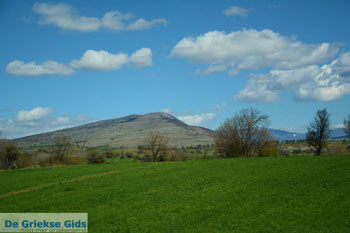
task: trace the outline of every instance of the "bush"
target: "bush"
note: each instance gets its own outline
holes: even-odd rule
[[[18,159],[17,164],[18,168],[32,168],[36,166],[37,164],[37,154],[25,152],[26,153],[21,154]]]
[[[289,156],[290,155],[289,151],[281,147],[278,149],[278,151],[279,155],[284,156]]]
[[[175,151],[177,152],[172,152],[170,155],[170,161],[185,161],[190,159],[190,157],[186,154],[185,153],[180,151]]]
[[[86,163],[86,161],[84,157],[78,156],[66,156],[65,161],[64,159],[64,164],[67,165],[77,165],[81,164]]]
[[[268,156],[278,156],[279,154],[279,152],[278,147],[276,143],[269,143],[269,144],[262,148],[262,149],[259,156],[263,157]]]
[[[297,149],[293,149],[292,152],[293,155],[297,155],[302,154],[302,150],[299,148],[295,148]]]
[[[106,157],[109,158],[116,158],[120,157],[120,154],[117,152],[116,152],[109,151],[105,152]]]
[[[6,144],[8,145],[3,145],[5,146],[1,149],[0,156],[1,156],[0,158],[1,162],[0,163],[2,168],[12,168],[10,169],[16,168],[18,167],[17,162],[18,159],[21,155],[21,153],[17,147],[13,144]]]
[[[146,154],[148,153],[144,154],[140,157],[140,161],[145,162],[152,162],[153,160],[153,158],[151,154]]]
[[[169,161],[169,157],[166,152],[164,153],[160,153],[160,155],[158,157],[157,161],[162,162],[164,162]]]
[[[105,156],[101,153],[99,152],[95,149],[88,151],[87,155],[87,159],[89,164],[94,164],[105,163]]]
[[[134,156],[131,152],[127,151],[127,152],[122,151],[120,155],[120,159],[131,158],[135,157]]]

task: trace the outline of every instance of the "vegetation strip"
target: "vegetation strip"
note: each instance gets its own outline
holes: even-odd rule
[[[151,166],[146,166],[142,167],[137,167],[121,170],[119,170],[111,171],[99,174],[91,175],[84,176],[69,180],[68,180],[65,182],[58,182],[50,184],[46,184],[41,186],[35,187],[31,187],[16,191],[0,195],[0,199],[15,195],[22,193],[24,193],[39,190],[45,188],[51,187],[59,184],[66,183],[70,183],[84,180],[94,178],[108,175],[118,173],[125,171],[127,171],[139,169],[153,167]]]

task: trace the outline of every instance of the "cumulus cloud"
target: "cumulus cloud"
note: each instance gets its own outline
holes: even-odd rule
[[[275,69],[266,74],[252,75],[246,86],[235,98],[242,101],[250,103],[270,103],[275,102],[279,99],[278,95],[280,91],[284,90],[291,91],[293,98],[297,101],[320,101],[329,102],[340,98],[345,95],[350,94],[350,53],[348,52],[340,55],[338,59],[333,60],[330,64],[305,66],[300,68],[285,70]]]
[[[71,68],[81,69],[88,71],[107,71],[116,70],[120,69],[123,65],[127,64],[131,64],[135,68],[140,68],[154,65],[152,64],[152,52],[150,48],[141,48],[129,56],[128,54],[122,53],[113,54],[103,50],[98,51],[94,50],[87,50],[78,61],[77,59],[72,60],[69,68],[67,65],[53,61],[47,61],[40,65],[38,65],[34,62],[25,63],[22,61],[16,60],[9,63],[6,68],[6,72],[12,75],[23,76],[55,75],[72,75],[75,71]]]
[[[142,18],[137,20],[133,22],[132,22],[127,26],[126,30],[130,30],[134,31],[139,30],[146,30],[152,28],[153,26],[160,25],[166,26],[167,25],[167,21],[164,19],[159,19],[149,20],[151,21]]]
[[[66,116],[62,116],[56,117],[51,115],[54,111],[54,109],[47,107],[37,107],[31,110],[20,110],[14,118],[0,119],[0,129],[2,132],[4,137],[9,138],[16,138],[25,136],[57,130],[75,126],[95,121],[95,119],[91,118],[82,115],[72,116],[74,117]]]
[[[129,60],[133,64],[135,68],[140,68],[148,66],[152,66],[152,52],[150,48],[141,48],[132,54]]]
[[[236,15],[241,16],[246,16],[248,14],[249,10],[241,7],[236,6],[232,6],[227,9],[223,11],[223,15],[224,14],[228,16]]]
[[[41,24],[50,24],[54,25],[63,29],[74,30],[85,32],[90,31],[97,31],[100,26],[100,20],[95,17],[89,17],[81,16],[77,15],[73,8],[69,5],[62,3],[55,4],[45,3],[35,3],[33,7],[33,11],[41,16],[43,18],[38,22]]]
[[[74,70],[64,64],[56,62],[57,61],[50,61],[50,60],[45,62],[40,65],[38,65],[33,61],[28,63],[24,63],[23,61],[18,60],[14,60],[8,64],[6,68],[6,72],[12,75],[23,76],[29,76],[50,75],[70,75],[74,73]]]
[[[73,68],[77,68],[82,69],[88,71],[107,71],[120,69],[124,65],[130,63],[136,68],[141,68],[147,66],[152,66],[152,53],[151,49],[147,48],[142,48],[134,52],[130,57],[124,53],[113,54],[103,50],[98,51],[94,50],[87,50],[79,60],[73,60],[70,64]]]
[[[103,50],[98,51],[94,50],[87,50],[80,59],[81,60],[73,60],[70,65],[74,68],[78,68],[89,71],[102,71],[115,70],[119,69],[123,65],[127,63],[128,63],[128,55],[123,53],[113,54]]]
[[[226,104],[223,104],[212,107],[213,112],[208,112],[199,114],[195,114],[193,111],[189,111],[181,112],[173,111],[172,109],[168,108],[163,109],[162,112],[163,112],[174,115],[180,120],[184,122],[189,125],[202,126],[206,126],[207,123],[211,121],[215,120],[216,115],[214,112],[218,112],[219,112],[223,111],[226,106]]]
[[[272,67],[286,69],[293,69],[310,65],[319,64],[333,58],[338,52],[339,45],[327,43],[315,44],[305,44],[294,39],[283,36],[271,30],[267,29],[259,31],[254,29],[248,30],[244,29],[240,31],[234,31],[227,34],[222,31],[211,31],[196,37],[187,37],[178,42],[171,52],[171,55],[180,58],[185,58],[191,62],[201,64],[206,64],[210,65],[205,72],[206,74],[225,70],[229,70],[229,74],[233,75],[244,69],[257,69],[265,67]]]
[[[216,115],[213,113],[202,113],[204,114],[199,114],[189,115],[179,116],[178,119],[184,122],[189,125],[193,125],[200,126],[210,121],[214,120]]]
[[[207,75],[212,73],[219,72],[227,70],[227,66],[225,65],[212,65],[208,66],[205,70],[197,69],[195,73],[201,75]]]
[[[168,108],[164,109],[163,108],[162,112],[170,114],[171,112],[172,114],[172,110]]]
[[[47,108],[37,107],[29,111],[25,110],[20,110],[17,115],[16,118],[16,120],[21,121],[28,121],[39,120],[47,116],[54,111],[52,108]]]
[[[127,31],[146,30],[158,25],[167,25],[167,21],[161,18],[159,19],[147,20],[142,18],[132,21],[133,15],[131,14],[124,14],[118,11],[114,11],[106,12],[102,18],[82,16],[78,15],[72,6],[62,3],[55,4],[47,3],[36,3],[33,7],[34,12],[41,16],[39,23],[42,24],[49,24],[54,25],[62,29],[68,30],[72,30],[84,32],[97,31],[101,28],[105,28],[116,31]]]
[[[112,12],[107,12],[101,20],[102,26],[106,28],[114,30],[119,31],[125,30],[125,20],[128,20],[133,17],[131,14],[122,14],[121,12],[117,11],[110,11]]]

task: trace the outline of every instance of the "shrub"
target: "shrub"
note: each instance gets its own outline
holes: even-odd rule
[[[278,150],[279,155],[284,156],[289,156],[290,155],[289,151],[284,148],[280,147]]]
[[[185,161],[190,159],[190,156],[189,156],[183,152],[179,151],[175,151],[177,152],[172,152],[170,155],[170,161]]]
[[[116,158],[120,157],[120,154],[117,152],[116,152],[109,151],[105,152],[106,157],[109,158]]]
[[[157,161],[162,162],[169,161],[169,155],[168,157],[167,153],[161,153],[158,157]]]
[[[105,156],[101,153],[99,152],[95,149],[88,151],[87,156],[88,163],[91,164],[105,163]]]
[[[65,161],[64,159],[64,164],[67,165],[77,165],[82,164],[86,162],[85,158],[80,156],[66,156]]]
[[[12,168],[10,169],[16,168],[18,167],[17,162],[18,159],[21,154],[21,153],[17,147],[13,144],[6,144],[1,150],[0,158],[1,162],[0,163],[2,168]]]
[[[36,166],[37,164],[37,154],[32,152],[33,153],[26,152],[22,154],[21,154],[18,159],[17,164],[18,168],[31,168]]]
[[[279,154],[279,152],[277,144],[273,142],[269,142],[267,145],[262,148],[259,154],[260,157],[271,156],[278,156]]]
[[[54,144],[50,146],[50,152],[55,159],[61,162],[63,162],[66,156],[68,156],[71,151],[72,147],[72,143],[70,138],[67,136],[63,135],[59,135],[54,138]]]

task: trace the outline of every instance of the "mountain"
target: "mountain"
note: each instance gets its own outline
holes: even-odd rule
[[[301,140],[305,139],[306,135],[305,133],[297,133],[285,131],[284,130],[270,129],[273,138],[280,141],[289,140]],[[332,139],[339,139],[346,138],[347,136],[345,133],[343,128],[336,128],[330,130],[330,135],[328,136]]]
[[[274,129],[270,129],[271,134],[274,139],[279,141],[290,140],[300,140],[305,139],[305,134],[301,133],[290,132],[282,130]]]
[[[346,138],[347,136],[344,131],[344,128],[335,128],[337,129],[332,129],[330,133],[330,137],[333,139]]]
[[[169,114],[158,112],[141,115],[131,115],[120,118],[95,122],[71,128],[19,138],[14,140],[19,146],[24,147],[36,145],[45,145],[52,144],[56,135],[67,135],[74,141],[81,141],[85,139],[87,140],[87,146],[96,146],[107,145],[117,147],[123,146],[126,147],[137,147],[138,145],[142,145],[145,135],[151,131],[160,131],[169,137],[169,144],[176,146],[186,146],[202,144],[211,144],[213,139],[213,131],[205,128],[188,125]]]

